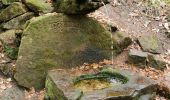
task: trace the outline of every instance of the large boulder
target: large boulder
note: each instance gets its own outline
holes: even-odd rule
[[[111,58],[111,40],[110,33],[103,28],[98,22],[93,20],[90,18],[83,16],[68,16],[63,14],[51,13],[52,14],[47,14],[36,18],[32,18],[24,31],[20,46],[18,59],[16,63],[16,71],[15,78],[18,82],[20,86],[21,85],[28,88],[33,87],[38,89],[43,88],[47,69],[56,68],[62,67],[63,68],[68,68],[75,67],[84,63],[85,62],[90,63],[97,62],[101,60]]]
[[[57,2],[55,3],[54,4],[54,5],[57,11],[62,12],[66,14],[86,14],[94,11],[100,7],[103,6],[103,2],[102,4],[101,0],[54,0]],[[108,3],[108,2],[107,0],[103,0],[104,3]]]
[[[13,3],[6,8],[1,11],[0,14],[0,23],[3,22],[7,21],[22,14],[26,13],[27,11],[26,7],[21,3],[19,2],[15,2]]]

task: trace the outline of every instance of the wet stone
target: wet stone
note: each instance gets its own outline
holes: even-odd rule
[[[51,99],[49,100],[68,100],[66,99],[73,100],[78,100],[72,97],[76,97],[75,96],[79,98],[79,100],[132,100],[142,98],[149,98],[146,100],[153,99],[153,97],[154,97],[156,89],[156,83],[150,79],[133,72],[126,70],[111,69],[114,70],[116,72],[120,73],[120,74],[125,76],[129,79],[127,83],[108,87],[102,89],[98,89],[82,93],[80,89],[76,88],[73,83],[73,79],[80,75],[76,75],[76,73],[69,71],[71,70],[63,69],[56,69],[48,72],[48,75],[46,81],[47,97]],[[153,96],[146,96],[152,94]],[[141,100],[143,100],[143,99],[139,99]]]

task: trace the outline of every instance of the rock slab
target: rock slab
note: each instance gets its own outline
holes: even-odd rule
[[[21,45],[19,50],[18,59],[16,63],[16,71],[15,78],[18,82],[20,86],[21,85],[28,88],[35,87],[36,89],[40,89],[44,87],[46,74],[46,70],[53,68],[68,68],[75,67],[81,65],[85,62],[90,63],[98,62],[102,60],[111,58],[111,42],[110,33],[103,28],[98,22],[93,20],[90,18],[83,16],[78,16],[74,15],[70,16],[62,14],[52,13],[48,14],[35,18],[31,19],[24,31],[23,36],[21,41]]]
[[[77,91],[81,91],[74,87],[73,80],[77,75],[69,70],[61,69],[56,69],[48,72],[47,78],[46,82],[47,96],[51,100],[93,100],[142,100],[142,98],[146,98],[146,100],[150,100],[153,99],[156,91],[156,83],[150,79],[147,78],[138,74],[127,70],[123,70],[115,69],[113,70],[115,71],[127,77],[128,77],[129,81],[125,84],[122,84],[117,86],[109,87],[104,89],[91,91],[87,92],[83,92],[83,95],[81,92],[77,92]],[[76,96],[81,93],[82,94],[78,96],[79,98],[80,99],[75,99]]]

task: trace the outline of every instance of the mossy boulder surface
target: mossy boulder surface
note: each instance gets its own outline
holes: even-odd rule
[[[3,22],[7,21],[13,18],[18,16],[27,12],[27,10],[23,4],[19,2],[15,2],[13,3],[6,8],[0,12],[0,23]]]
[[[163,52],[163,48],[161,43],[156,35],[150,35],[146,36],[142,36],[138,38],[138,41],[143,50],[147,52],[156,53],[162,53]]]
[[[83,16],[69,16],[62,14],[50,13],[52,14],[48,14],[35,18],[31,19],[24,31],[20,46],[18,59],[16,63],[16,71],[15,78],[18,82],[21,85],[28,88],[33,87],[37,89],[42,88],[44,84],[46,73],[47,70],[51,68],[56,68],[60,67],[64,68],[68,68],[79,66],[85,62],[90,63],[98,62],[102,60],[111,58],[111,42],[110,33],[103,28],[98,22],[90,18]]]

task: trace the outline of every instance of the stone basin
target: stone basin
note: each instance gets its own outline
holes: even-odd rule
[[[128,70],[113,69],[109,69],[111,70],[122,75],[123,76],[128,78],[128,80],[126,83],[122,84],[118,84],[99,89],[90,90],[90,87],[87,87],[87,90],[89,89],[89,91],[85,91],[80,89],[82,88],[77,88],[75,85],[73,80],[77,77],[80,76],[80,73],[78,74],[70,70],[66,69],[56,69],[54,70],[50,70],[48,73],[48,75],[46,81],[46,87],[47,91],[46,94],[46,98],[48,98],[51,100],[135,100],[149,100],[154,98],[157,87],[156,83],[152,80],[137,73],[132,72]]]

